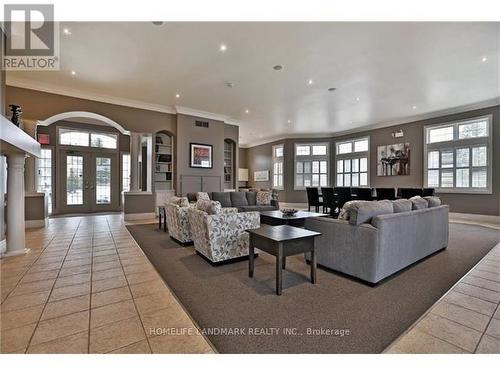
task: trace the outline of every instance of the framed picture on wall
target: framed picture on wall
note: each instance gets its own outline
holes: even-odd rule
[[[190,143],[190,168],[206,168],[208,169],[213,168],[213,146],[211,145],[194,143]]]
[[[254,181],[259,182],[269,181],[269,170],[264,170],[262,171],[255,171],[254,174]]]
[[[386,145],[377,147],[377,176],[395,176],[410,175],[410,143],[402,143],[400,144]]]

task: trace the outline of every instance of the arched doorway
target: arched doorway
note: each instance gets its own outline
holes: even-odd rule
[[[42,157],[38,162],[37,170],[38,190],[43,191],[50,194],[53,214],[69,214],[120,211],[122,207],[121,191],[126,190],[126,181],[130,179],[129,174],[130,170],[126,168],[126,157],[130,152],[129,132],[116,122],[104,116],[89,112],[76,111],[58,114],[37,123],[36,137],[42,144]]]

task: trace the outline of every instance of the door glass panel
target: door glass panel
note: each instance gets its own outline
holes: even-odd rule
[[[66,183],[67,197],[67,205],[79,205],[83,204],[83,156],[72,156],[68,155],[66,158],[67,170],[67,179]]]
[[[96,204],[107,204],[111,203],[111,159],[109,158],[96,157]]]

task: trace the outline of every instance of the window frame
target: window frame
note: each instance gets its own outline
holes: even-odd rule
[[[294,143],[294,162],[293,166],[294,170],[293,175],[293,185],[295,191],[302,191],[306,190],[306,186],[297,186],[297,175],[299,174],[303,175],[306,173],[297,173],[297,162],[311,162],[311,173],[307,173],[311,175],[311,184],[312,182],[312,175],[315,174],[319,175],[319,183],[318,188],[322,187],[326,187],[330,185],[330,142],[326,141],[320,141],[318,142],[298,142]],[[326,163],[326,173],[312,173],[312,163],[316,161],[320,162],[325,161]],[[312,150],[313,146],[326,146],[326,155],[313,155]],[[297,155],[297,148],[302,146],[309,146],[310,150],[309,155]],[[323,175],[326,174],[326,185],[321,185],[321,175]],[[311,185],[310,187],[316,187]]]
[[[429,170],[437,170],[439,177],[439,185],[441,185],[441,175],[443,170],[449,170],[453,171],[453,183],[454,187],[433,187],[437,193],[460,194],[492,194],[492,179],[493,165],[492,161],[493,153],[493,140],[492,133],[493,129],[492,124],[493,117],[491,113],[488,115],[480,116],[442,123],[437,124],[425,125],[423,131],[424,139],[423,177],[424,187],[429,187],[428,180],[428,174]],[[459,138],[459,126],[468,123],[480,120],[486,120],[487,124],[488,135],[483,137]],[[449,127],[453,125],[453,140],[432,143],[428,143],[429,135],[430,130],[443,127]],[[486,155],[487,161],[486,166],[482,167],[473,167],[472,149],[477,147],[487,146],[487,151]],[[487,183],[485,188],[476,188],[472,187],[472,176],[474,170],[485,170],[486,170]],[[456,170],[465,168],[469,170],[469,187],[456,187],[457,175]],[[469,149],[469,163],[468,167],[457,167],[456,159],[457,149]],[[441,168],[441,154],[446,151],[453,151],[453,168]],[[433,151],[439,152],[439,168],[428,168],[428,154]]]
[[[338,162],[341,161],[350,160],[351,166],[351,172],[348,173],[351,175],[351,183],[347,186],[344,183],[341,187],[366,187],[370,187],[370,136],[366,134],[366,136],[349,139],[340,140],[335,142],[335,149],[334,184],[335,187],[340,187],[337,182],[338,174]],[[358,186],[352,186],[352,174],[356,173],[359,175],[364,172],[360,172],[360,162],[363,157],[367,159],[367,185],[361,185],[359,177],[358,182]],[[366,140],[369,148],[365,151],[355,151],[355,142]],[[339,154],[338,152],[340,144],[344,144],[347,143],[352,143],[352,152]],[[352,172],[352,159],[358,159],[358,172]],[[344,175],[346,174],[344,171],[340,174]]]
[[[285,145],[283,144],[279,144],[277,145],[273,145],[272,148],[272,169],[271,167],[272,173],[271,179],[272,184],[272,188],[278,190],[284,190],[284,176],[285,162],[284,164],[285,156]],[[274,180],[275,175],[281,175],[281,177],[282,185],[276,185],[274,184],[275,178]],[[275,164],[277,163],[281,163],[281,173],[277,173],[275,169]],[[281,148],[282,150],[282,156],[276,156],[276,150],[278,149]]]

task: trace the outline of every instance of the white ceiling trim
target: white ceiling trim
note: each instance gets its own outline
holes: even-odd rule
[[[405,117],[400,118],[384,122],[377,123],[343,131],[328,133],[288,133],[272,137],[263,138],[253,142],[245,143],[240,143],[240,147],[245,148],[253,147],[286,139],[303,138],[316,138],[335,137],[388,127],[402,125],[409,123],[431,119],[454,114],[500,105],[500,96],[488,100],[456,107],[446,109],[413,116]]]
[[[164,113],[175,114],[175,110],[172,106],[153,104],[145,102],[118,97],[102,95],[79,90],[70,89],[66,87],[29,80],[9,78],[7,74],[6,85],[11,86],[39,91],[60,95],[78,98],[88,100],[129,107],[147,110]]]
[[[240,124],[238,120],[233,119],[226,115],[199,110],[183,106],[175,106],[176,113],[181,114],[197,117],[209,119],[222,122],[233,125],[238,125]]]

